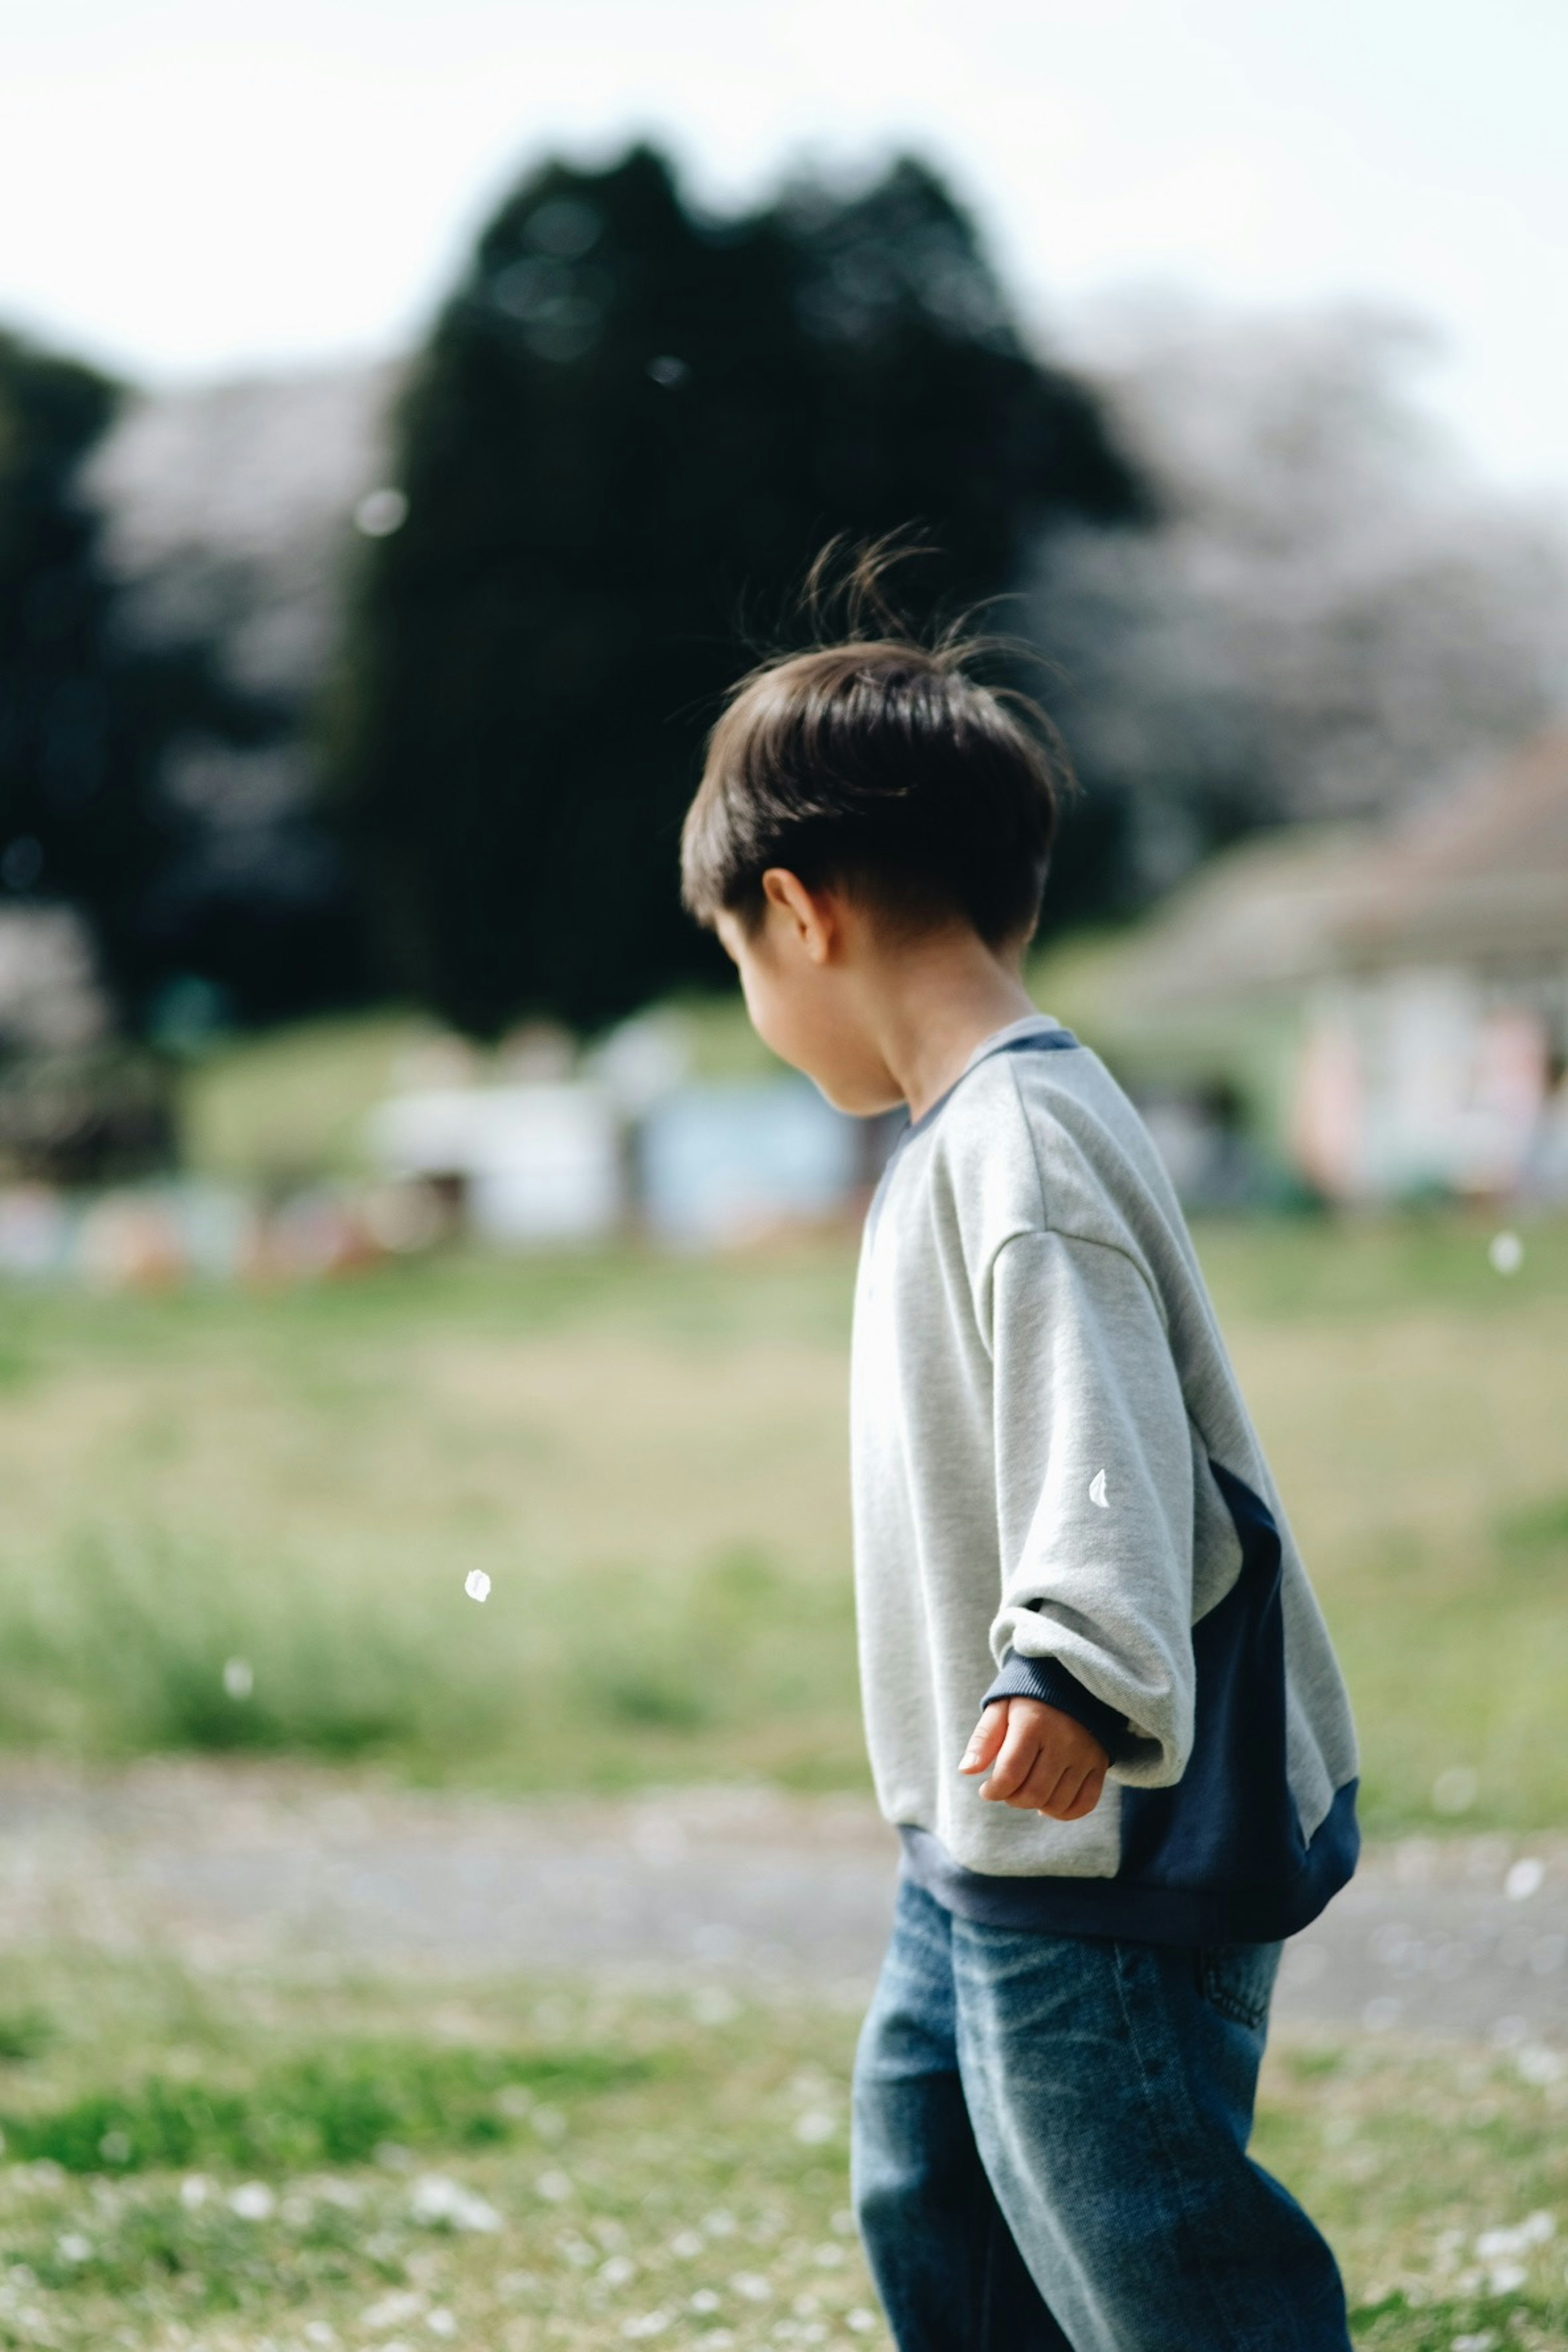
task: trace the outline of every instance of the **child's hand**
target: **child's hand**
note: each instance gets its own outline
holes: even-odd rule
[[[994,1701],[985,1707],[959,1769],[968,1775],[990,1769],[990,1777],[980,1790],[982,1797],[1065,1822],[1085,1818],[1098,1805],[1110,1759],[1101,1742],[1074,1718],[1038,1700],[1016,1696]]]

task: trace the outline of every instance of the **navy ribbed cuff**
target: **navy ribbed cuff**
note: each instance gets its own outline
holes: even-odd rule
[[[995,1678],[984,1696],[982,1709],[994,1701],[1021,1696],[1043,1702],[1077,1720],[1100,1741],[1114,1763],[1122,1747],[1129,1724],[1126,1717],[1090,1694],[1058,1658],[1026,1656],[1010,1648]]]

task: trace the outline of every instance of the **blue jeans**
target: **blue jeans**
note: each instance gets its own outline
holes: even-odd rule
[[[900,1888],[894,1934],[856,2059],[852,2169],[856,2208],[873,2274],[900,2352],[1350,2352],[1344,2298],[1333,2255],[1304,2211],[1246,2152],[1279,1946],[1178,1947],[1011,1931],[959,1918],[907,1879]]]

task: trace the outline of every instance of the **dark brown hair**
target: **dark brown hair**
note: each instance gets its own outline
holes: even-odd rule
[[[922,925],[957,915],[994,948],[1033,931],[1040,906],[1060,796],[1071,777],[1058,735],[1039,708],[1020,691],[979,681],[968,666],[1000,648],[958,626],[928,643],[903,629],[881,593],[886,568],[901,551],[882,547],[860,554],[841,593],[849,608],[849,633],[840,641],[767,660],[739,681],[710,738],[700,787],[686,817],[681,840],[682,898],[703,924],[730,910],[750,929],[760,922],[765,904],[761,877],[770,867],[786,867],[811,888],[836,883],[902,922]],[[837,551],[829,549],[814,568],[811,593]]]

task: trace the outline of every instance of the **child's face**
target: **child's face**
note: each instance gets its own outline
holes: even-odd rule
[[[810,1076],[833,1106],[855,1116],[868,1116],[899,1105],[903,1096],[868,1030],[857,985],[853,913],[834,892],[808,893],[794,876],[769,874],[763,920],[750,930],[732,914],[720,913],[714,928],[738,969],[748,1013],[758,1036],[781,1058]]]

